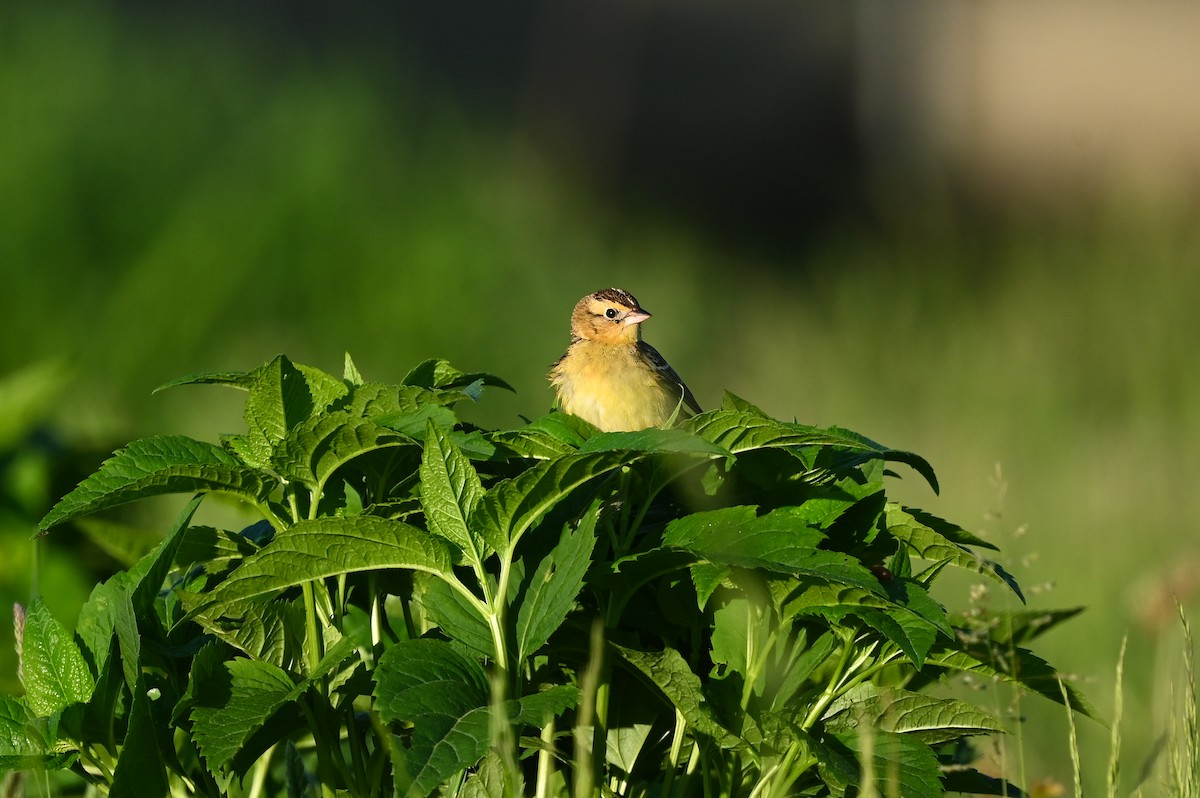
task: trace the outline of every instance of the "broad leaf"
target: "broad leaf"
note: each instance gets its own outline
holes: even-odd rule
[[[88,477],[56,504],[39,523],[39,529],[45,530],[84,515],[146,497],[174,493],[215,492],[227,493],[257,505],[264,503],[276,485],[273,479],[244,465],[233,455],[220,447],[183,436],[154,436],[133,442],[103,463],[97,472]]]
[[[671,522],[664,533],[664,544],[690,551],[714,563],[749,568],[763,568],[775,572],[819,577],[828,581],[859,587],[869,592],[884,593],[877,579],[855,559],[845,554],[817,549],[826,536],[817,525],[823,521],[825,506],[782,507],[759,517],[753,506],[739,506],[692,514]]]
[[[210,594],[208,605],[222,605],[277,592],[286,588],[331,576],[363,571],[397,568],[443,574],[451,569],[450,552],[445,543],[408,524],[378,517],[361,515],[344,518],[322,518],[297,523],[277,535],[272,542],[246,560]]]
[[[700,414],[684,422],[683,428],[735,454],[761,448],[785,448],[795,451],[817,446],[827,453],[842,452],[847,456],[834,459],[839,470],[846,470],[871,460],[905,463],[922,475],[936,492],[938,488],[936,476],[927,461],[915,454],[886,447],[850,431],[834,427],[824,429],[773,419],[743,403],[740,407],[727,406]],[[818,463],[808,458],[801,458],[810,468],[816,468]]]
[[[871,733],[870,749],[873,753],[869,767],[878,794],[886,794],[889,788],[885,785],[895,784],[896,794],[911,798],[942,798],[944,793],[940,778],[939,764],[931,748],[920,740],[910,736],[876,730]],[[866,747],[863,731],[833,735],[862,760]]]
[[[375,672],[375,698],[380,717],[389,722],[399,720],[412,725],[411,743],[405,757],[412,781],[404,795],[428,796],[448,777],[476,764],[489,749],[491,723],[490,694],[487,678],[479,664],[444,642],[427,639],[400,641],[381,657]],[[578,695],[574,687],[560,686],[505,704],[506,722],[519,726],[530,723],[540,724],[574,704]]]
[[[631,665],[662,692],[683,716],[694,732],[710,738],[721,748],[731,749],[744,747],[744,742],[719,722],[703,692],[700,679],[689,667],[678,651],[669,648],[659,652],[640,651],[612,643],[612,647]]]
[[[237,658],[222,663],[204,679],[194,686],[194,705],[191,711],[193,737],[210,770],[216,773],[226,768],[255,732],[277,712],[294,701],[300,691],[290,676],[280,668],[265,662],[243,658]]]
[[[338,468],[358,456],[383,448],[415,444],[412,439],[380,426],[367,419],[353,416],[343,410],[315,416],[296,425],[276,447],[271,461],[276,471],[287,479],[297,481],[314,488],[322,487]]]
[[[931,527],[926,525],[897,504],[888,503],[885,512],[885,524],[889,534],[906,545],[914,555],[932,561],[946,560],[953,565],[985,575],[1007,586],[1024,602],[1024,597],[1015,579],[996,563],[985,559],[959,544],[952,541]]]
[[[31,727],[31,720],[21,699],[0,694],[0,775],[13,771],[64,768],[74,759],[75,753],[60,744],[54,752],[48,749],[41,736]]]
[[[164,763],[164,756],[159,746],[159,726],[152,714],[144,678],[139,678],[132,690],[132,705],[128,728],[125,735],[113,775],[111,790],[109,794],[111,798],[155,798],[168,796],[170,790]]]
[[[53,616],[40,598],[35,598],[25,612],[23,630],[17,642],[19,653],[19,672],[25,692],[25,705],[34,717],[46,718],[72,705],[85,703],[91,698],[94,688],[94,680],[79,649],[68,632]]]
[[[999,719],[968,702],[952,698],[940,698],[893,688],[881,688],[865,682],[833,702],[825,714],[826,727],[834,731],[845,732],[858,728],[864,722],[872,727],[895,733],[914,735],[926,744],[935,745],[965,736],[1006,732],[1004,725]]]
[[[931,653],[927,661],[927,665],[999,679],[1024,687],[1056,703],[1064,704],[1063,690],[1060,686],[1060,674],[1046,662],[1028,650],[1007,645],[992,647],[982,644],[975,644],[960,650],[945,648]],[[1070,708],[1102,723],[1097,711],[1075,686],[1063,680]]]
[[[480,479],[473,465],[450,438],[449,434],[431,421],[426,421],[425,440],[420,469],[420,497],[429,531],[454,544],[463,551],[472,565],[480,567],[489,553],[481,536],[471,531],[470,520],[484,492]]]
[[[582,587],[596,541],[595,526],[600,510],[600,503],[594,503],[575,530],[564,529],[558,544],[539,564],[531,577],[528,588],[522,592],[517,611],[516,625],[518,658],[523,660],[541,648],[565,620]]]
[[[624,452],[602,452],[598,453],[568,455],[554,460],[540,462],[518,476],[500,483],[488,490],[471,519],[471,530],[482,537],[494,550],[503,551],[509,546],[515,546],[520,537],[551,508],[586,482],[631,462],[637,456]]]
[[[445,579],[430,574],[420,573],[414,577],[414,589],[415,597],[428,621],[442,630],[446,636],[482,658],[495,659],[495,645],[488,622],[480,613],[479,609],[460,592],[452,588]]]
[[[656,453],[674,453],[707,455],[728,458],[732,457],[732,452],[695,434],[679,428],[649,428],[644,430],[624,432],[606,432],[595,435],[584,441],[580,448],[580,452],[621,451],[636,451]]]

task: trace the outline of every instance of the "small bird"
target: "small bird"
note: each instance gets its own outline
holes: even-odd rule
[[[554,363],[549,378],[556,391],[559,409],[584,419],[602,431],[628,431],[665,426],[675,417],[685,417],[701,411],[692,393],[674,370],[654,347],[642,340],[641,324],[651,316],[629,292],[610,287],[584,297],[575,305],[571,320],[571,343],[565,354]]]

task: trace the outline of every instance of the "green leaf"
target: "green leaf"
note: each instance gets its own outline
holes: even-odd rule
[[[644,748],[652,728],[652,724],[644,723],[636,723],[629,726],[622,726],[614,728],[609,728],[606,738],[606,760],[619,768],[626,774],[632,774],[635,765],[639,755]]]
[[[897,785],[897,794],[910,798],[942,798],[944,793],[940,779],[939,763],[930,747],[920,740],[910,736],[875,730],[871,735],[871,749],[873,753],[870,769],[879,793],[883,794],[887,792],[886,784],[893,783]],[[854,752],[861,762],[865,750],[864,734],[860,732],[834,734],[841,743]]]
[[[343,381],[351,386],[357,386],[362,385],[365,381],[362,375],[351,357],[350,353],[346,352],[344,356],[344,370]]]
[[[155,388],[151,393],[156,393],[178,386],[198,384],[215,384],[249,391],[251,372],[237,371],[223,371],[221,372],[203,372],[191,374],[174,379]]]
[[[86,703],[91,697],[94,687],[94,680],[80,651],[67,631],[53,616],[40,598],[35,598],[26,610],[22,632],[18,637],[19,664],[18,670],[25,693],[25,705],[35,717],[47,718],[74,704]]]
[[[399,720],[411,723],[423,722],[422,740],[436,740],[466,712],[487,704],[489,697],[488,678],[477,661],[457,651],[447,643],[431,639],[415,639],[399,642],[386,651],[377,664],[374,694],[380,716],[386,722]],[[419,742],[414,735],[414,746]]]
[[[491,658],[495,656],[495,645],[488,622],[471,602],[457,590],[452,588],[445,579],[428,574],[420,573],[414,579],[414,589],[415,597],[428,621],[442,630],[445,635],[481,658]]]
[[[115,634],[121,659],[122,671],[127,685],[132,690],[140,674],[140,662],[141,642],[131,594],[125,574],[121,573],[95,588],[82,609],[77,624],[76,631],[80,640],[91,655],[97,676],[103,673],[112,647],[111,643]]]
[[[293,667],[300,657],[305,636],[303,608],[298,601],[256,601],[253,606],[233,623],[203,618],[197,618],[205,630],[250,656],[286,669]]]
[[[379,425],[414,439],[419,439],[424,435],[427,423],[432,423],[447,430],[452,429],[458,422],[458,418],[450,408],[441,405],[425,404],[413,410],[402,413],[382,415],[374,417],[375,422]]]
[[[684,429],[676,428],[650,428],[638,431],[612,432],[599,433],[584,441],[580,447],[580,452],[623,451],[632,451],[668,453],[698,454],[728,458],[733,454],[726,449]]]
[[[210,594],[206,607],[227,605],[326,577],[362,571],[397,568],[443,574],[449,573],[451,566],[450,552],[445,543],[410,525],[389,519],[361,515],[350,517],[319,518],[299,522],[280,533],[264,548],[244,561],[233,573]]]
[[[490,695],[487,678],[479,664],[443,641],[418,639],[398,642],[380,658],[375,673],[375,698],[380,717],[389,722],[398,720],[412,725],[410,744],[405,757],[412,780],[405,794],[409,796],[427,796],[453,774],[475,765],[486,753],[489,747],[491,722]],[[541,724],[549,717],[559,714],[578,700],[578,691],[573,687],[562,685],[505,704],[505,722],[518,727],[532,723]]]
[[[511,386],[499,377],[484,372],[465,373],[452,366],[445,359],[431,359],[422,362],[412,369],[402,380],[404,385],[418,386],[430,389],[442,389],[465,388],[477,383],[491,387],[497,387],[516,392]]]
[[[841,553],[817,549],[826,535],[817,525],[824,521],[826,506],[821,502],[810,508],[806,505],[782,507],[758,517],[754,506],[738,506],[696,513],[670,522],[664,534],[664,544],[690,551],[714,563],[749,568],[762,568],[776,572],[819,577],[828,581],[860,587],[869,592],[883,594],[878,580],[854,558]]]
[[[863,683],[832,703],[824,716],[827,728],[837,732],[848,732],[860,727],[862,723],[893,733],[913,735],[928,745],[934,745],[968,736],[1006,732],[1004,725],[999,719],[968,702],[952,698],[940,698],[893,688],[880,688],[870,683]]]
[[[482,537],[471,530],[470,521],[484,493],[480,479],[469,459],[458,449],[447,432],[430,420],[425,425],[425,440],[420,469],[420,497],[429,531],[454,544],[465,553],[470,563],[478,568],[489,554]]]
[[[910,466],[926,479],[936,493],[938,489],[936,476],[927,461],[915,454],[886,447],[848,430],[832,427],[824,429],[773,419],[738,399],[732,404],[694,416],[683,423],[683,428],[735,454],[762,448],[784,448],[796,450],[820,447],[848,455],[837,460],[838,470],[846,470],[872,460],[903,463]],[[816,462],[805,461],[812,468]]]
[[[30,719],[23,703],[19,698],[4,695],[0,695],[0,775],[13,771],[38,769],[47,765],[51,755],[44,744],[30,728]]]
[[[289,675],[280,668],[265,662],[243,658],[237,658],[220,664],[194,686],[194,703],[191,713],[193,738],[210,771],[216,773],[226,768],[256,732],[276,713],[295,700],[300,691]]]
[[[1059,686],[1060,674],[1045,661],[1028,650],[1007,645],[993,646],[984,642],[969,644],[961,649],[942,648],[930,654],[927,665],[1006,681],[1026,688],[1058,704],[1064,704],[1063,690]],[[1063,680],[1070,708],[1098,722],[1104,723],[1088,700],[1074,685]]]
[[[111,798],[153,798],[169,795],[169,788],[163,755],[158,740],[159,727],[152,714],[144,677],[140,677],[132,690],[132,705],[128,728],[121,746],[115,769],[110,794]]]
[[[257,505],[263,504],[276,486],[274,480],[258,471],[246,467],[234,456],[220,447],[183,436],[155,436],[134,441],[102,464],[97,472],[88,477],[56,504],[39,523],[39,529],[46,530],[75,518],[142,498],[170,493],[215,492],[227,493]]]
[[[998,550],[997,546],[954,523],[945,520],[925,511],[904,505],[903,510],[911,515],[919,523],[931,528],[948,540],[961,546],[971,546],[993,550]]]
[[[703,692],[700,678],[690,669],[680,653],[671,647],[659,652],[641,651],[610,643],[620,656],[660,690],[680,712],[694,732],[710,738],[720,747],[726,749],[742,748],[745,743],[719,722]]]
[[[522,592],[518,607],[516,624],[518,657],[523,660],[541,648],[566,619],[582,587],[596,541],[595,526],[600,510],[600,503],[593,503],[575,530],[564,528],[558,544],[538,565],[531,578],[528,589]]]
[[[899,505],[890,502],[886,505],[884,522],[889,534],[906,545],[914,555],[932,561],[947,560],[952,565],[987,576],[1008,586],[1023,603],[1024,597],[1015,579],[996,563],[987,560],[959,544],[952,541],[931,527],[927,526]]]
[[[598,453],[567,455],[554,460],[540,462],[518,476],[497,484],[487,491],[471,519],[471,531],[483,538],[493,550],[500,551],[515,545],[522,535],[551,508],[586,482],[628,463],[638,456],[622,452],[602,452]]]
[[[358,456],[384,448],[415,444],[413,440],[383,427],[367,419],[353,416],[343,410],[318,415],[297,424],[276,447],[271,459],[275,470],[287,479],[300,482],[314,488],[321,488],[337,469]]]
[[[1083,612],[1084,606],[1066,609],[1050,610],[1028,610],[1013,612],[991,612],[985,618],[987,633],[993,643],[1001,647],[1008,645],[1021,645],[1027,643],[1067,620]],[[965,619],[959,619],[959,625],[967,626],[973,630],[979,623],[979,619],[973,619],[969,625]]]

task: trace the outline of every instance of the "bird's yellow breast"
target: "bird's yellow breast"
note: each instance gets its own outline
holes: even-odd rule
[[[551,373],[551,381],[557,391],[560,408],[587,421],[603,431],[635,430],[666,425],[681,399],[667,388],[658,372],[641,358],[635,345],[617,346],[588,341],[576,341]]]

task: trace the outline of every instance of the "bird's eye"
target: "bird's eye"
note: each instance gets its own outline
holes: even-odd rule
[[[618,315],[618,311],[613,308],[608,308],[605,312],[605,316],[610,319],[615,319]]]

